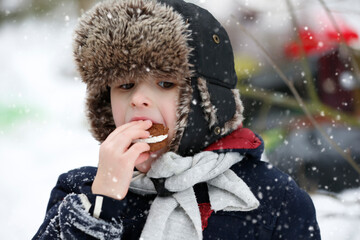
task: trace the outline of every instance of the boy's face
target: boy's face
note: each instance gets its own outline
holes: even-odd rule
[[[164,125],[169,128],[168,137],[169,142],[174,136],[174,131],[177,119],[176,116],[179,89],[176,81],[171,79],[156,79],[150,76],[149,76],[144,79],[133,81],[131,80],[121,81],[110,86],[111,88],[111,103],[113,116],[116,127],[118,127],[128,122],[140,120],[150,120],[154,123],[159,123]],[[148,160],[135,166],[139,171],[144,172],[149,171],[152,162],[161,154],[165,152],[168,148],[163,148],[155,153],[151,154]]]

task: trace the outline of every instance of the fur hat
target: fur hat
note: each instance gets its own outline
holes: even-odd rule
[[[115,125],[111,110],[109,85],[120,78],[129,77],[140,78],[147,75],[176,78],[179,82],[180,92],[178,102],[175,136],[170,145],[170,150],[184,156],[195,154],[220,138],[230,133],[241,125],[243,108],[236,87],[237,79],[234,68],[233,52],[227,33],[217,20],[207,11],[193,4],[178,0],[108,0],[96,5],[82,17],[75,32],[74,55],[82,79],[87,85],[87,99],[88,117],[94,137],[101,142],[115,129]]]

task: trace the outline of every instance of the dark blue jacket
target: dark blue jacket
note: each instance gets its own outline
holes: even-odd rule
[[[206,150],[220,152],[237,151],[246,157],[239,163],[234,165],[231,169],[246,182],[261,204],[257,209],[249,212],[228,212],[224,211],[212,212],[207,225],[203,232],[204,239],[255,239],[259,240],[282,239],[294,240],[309,239],[320,239],[320,233],[316,218],[315,211],[312,201],[306,192],[300,189],[290,177],[268,163],[260,161],[263,148],[262,140],[248,129],[241,129],[223,139]],[[62,236],[66,239],[139,239],[143,227],[152,201],[157,196],[153,195],[142,196],[129,192],[126,198],[120,201],[105,196],[102,206],[102,210],[99,218],[92,217],[90,213],[94,205],[96,196],[91,193],[91,186],[97,171],[96,167],[83,167],[61,175],[55,187],[52,191],[48,205],[45,220],[33,239],[58,239]],[[200,199],[206,199],[206,186],[199,184],[196,188],[196,196]],[[80,194],[85,194],[89,200],[92,207],[87,212],[80,200]]]

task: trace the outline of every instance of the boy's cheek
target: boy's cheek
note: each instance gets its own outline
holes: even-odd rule
[[[124,124],[125,123],[122,119],[121,116],[118,115],[120,115],[117,110],[112,109],[112,113],[114,122],[116,127],[118,127]]]
[[[119,104],[115,102],[112,101],[111,104],[111,110],[114,122],[116,126],[117,127],[118,127],[126,123],[125,118],[127,116],[125,116],[127,112],[125,107],[121,104]]]

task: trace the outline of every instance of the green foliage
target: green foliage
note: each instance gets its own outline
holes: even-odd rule
[[[272,151],[278,146],[283,143],[284,139],[285,138],[287,133],[285,129],[280,127],[276,128],[273,128],[265,131],[261,134],[263,139],[265,143],[265,149],[267,152],[271,152]]]
[[[42,114],[40,110],[35,108],[36,107],[30,107],[27,105],[19,105],[15,104],[9,105],[5,105],[0,103],[0,128],[3,129],[7,129],[15,125],[31,119],[38,119],[40,118]]]

